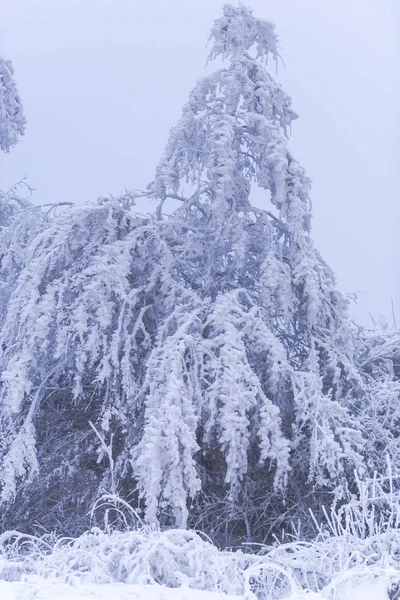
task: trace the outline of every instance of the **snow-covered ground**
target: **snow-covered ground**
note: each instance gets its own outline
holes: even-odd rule
[[[184,586],[180,588],[170,588],[160,585],[98,584],[79,584],[75,585],[56,583],[38,578],[31,578],[26,581],[20,582],[0,582],[0,600],[128,600],[242,600],[246,596],[235,596],[212,592],[191,589]],[[364,577],[347,583],[336,597],[340,600],[388,600],[385,578]],[[297,592],[287,597],[287,600],[324,600],[327,596],[306,590]]]
[[[169,588],[159,585],[144,585],[110,584],[99,585],[93,584],[84,584],[72,585],[49,582],[45,580],[36,579],[24,582],[0,582],[0,600],[75,600],[79,599],[102,600],[223,600],[233,599],[238,597],[196,590],[188,588]]]

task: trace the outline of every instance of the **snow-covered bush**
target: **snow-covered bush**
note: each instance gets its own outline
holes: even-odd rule
[[[223,553],[197,533],[186,530],[151,531],[147,528],[140,528],[136,531],[104,533],[96,528],[76,539],[61,539],[50,545],[47,540],[10,532],[0,537],[0,544],[2,559],[2,578],[15,579],[27,573],[35,574],[54,581],[73,583],[109,583],[113,582],[139,584],[159,584],[171,587],[186,585],[194,589],[210,590],[238,594],[243,590],[242,568],[248,560],[240,553],[236,555],[227,552]]]

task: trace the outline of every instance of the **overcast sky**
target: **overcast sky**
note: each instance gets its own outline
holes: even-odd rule
[[[13,62],[28,121],[26,137],[9,155],[0,157],[0,188],[4,189],[27,174],[37,202],[70,201],[81,203],[98,196],[145,186],[152,177],[154,167],[166,142],[169,130],[179,117],[181,108],[196,80],[203,75],[207,49],[205,45],[213,20],[221,14],[221,0],[1,0],[0,53]],[[400,249],[395,237],[399,229],[399,181],[396,172],[400,163],[399,89],[400,57],[396,39],[400,34],[400,0],[247,0],[258,16],[276,23],[284,66],[280,66],[278,78],[292,98],[300,119],[294,123],[290,148],[313,180],[314,238],[321,252],[337,274],[340,289],[345,293],[360,292],[358,304],[351,307],[352,313],[361,323],[370,324],[368,312],[377,318],[383,313],[391,321],[391,298],[400,316]]]

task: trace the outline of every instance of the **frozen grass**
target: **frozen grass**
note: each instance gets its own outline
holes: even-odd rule
[[[0,578],[7,581],[20,581],[27,577],[36,577],[49,583],[89,585],[99,584],[108,585],[119,583],[138,586],[159,585],[169,588],[183,588],[245,597],[250,600],[272,600],[322,597],[327,599],[346,598],[395,598],[399,597],[400,571],[400,532],[398,528],[400,511],[400,496],[395,490],[395,478],[391,475],[386,478],[374,479],[367,482],[358,482],[359,494],[347,505],[326,515],[326,525],[320,529],[314,542],[297,541],[266,547],[258,547],[257,554],[244,549],[233,552],[219,550],[204,536],[196,532],[172,529],[164,531],[152,530],[141,523],[140,518],[117,500],[110,497],[98,505],[104,508],[114,501],[114,509],[130,531],[112,531],[110,524],[111,508],[103,511],[108,528],[106,532],[96,528],[76,539],[53,540],[50,536],[37,538],[10,531],[0,537]]]
[[[52,583],[81,585],[121,583],[135,585],[159,584],[168,588],[182,587],[241,596],[254,600],[298,598],[306,591],[316,593],[326,598],[341,597],[346,589],[366,584],[395,592],[400,578],[399,558],[400,534],[396,530],[361,540],[347,535],[327,537],[313,543],[296,542],[263,549],[262,554],[221,551],[194,532],[180,530],[152,531],[142,529],[137,531],[104,533],[99,530],[92,531],[75,540],[59,540],[50,548],[46,541],[18,535],[14,532],[2,537],[1,579],[9,581],[20,580],[34,576]]]

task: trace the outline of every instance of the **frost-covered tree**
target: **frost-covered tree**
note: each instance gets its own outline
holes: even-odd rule
[[[28,208],[29,204],[26,200],[20,198],[17,192],[21,184],[17,185],[6,192],[0,191],[0,322],[3,321],[7,299],[12,288],[12,283],[16,278],[24,259],[23,254],[23,249],[26,245],[29,238],[29,230],[34,229],[25,218],[19,219]],[[17,143],[19,136],[24,135],[25,121],[21,104],[13,76],[14,74],[11,62],[0,58],[0,150],[7,152]]]
[[[170,138],[147,194],[159,203],[154,218],[134,214],[130,195],[71,209],[50,224],[29,247],[30,260],[22,270],[10,300],[0,340],[3,344],[0,410],[1,442],[0,481],[5,523],[38,521],[67,531],[82,526],[89,505],[103,489],[120,494],[143,509],[147,522],[183,525],[194,522],[214,533],[225,522],[240,535],[264,537],[285,501],[290,514],[318,503],[320,493],[345,494],[355,468],[363,469],[363,441],[356,413],[366,386],[355,364],[345,301],[336,290],[334,276],[313,245],[310,235],[310,182],[287,148],[287,136],[295,116],[290,100],[266,68],[268,58],[277,59],[277,39],[272,24],[256,19],[248,8],[227,6],[211,31],[211,59],[222,58],[226,65],[197,83]],[[255,186],[263,193],[263,208],[253,202]],[[172,214],[163,214],[169,200],[180,204]]]
[[[11,62],[0,57],[0,149],[6,153],[17,143],[19,136],[24,135],[25,125],[25,120],[21,103],[14,78],[14,72]]]
[[[212,47],[210,57],[226,59],[228,65],[200,81],[193,90],[178,125],[174,128],[150,191],[160,201],[158,214],[162,219],[162,207],[170,198],[182,204],[171,217],[177,233],[181,222],[191,226],[186,235],[176,233],[173,249],[179,270],[209,305],[202,335],[207,340],[202,362],[202,410],[205,414],[201,440],[202,462],[212,466],[219,451],[223,456],[222,482],[241,493],[243,477],[261,464],[271,464],[274,475],[265,490],[278,490],[291,470],[291,480],[304,495],[308,484],[338,490],[346,486],[346,475],[361,464],[362,442],[358,424],[351,414],[363,391],[363,383],[354,363],[345,302],[336,290],[333,274],[315,249],[310,236],[309,180],[288,150],[286,137],[295,116],[289,98],[265,68],[268,58],[277,59],[276,38],[273,26],[255,18],[247,8],[226,6],[222,18],[216,21],[211,33]],[[251,191],[254,184],[264,190],[264,210],[253,205]],[[164,345],[165,356],[173,352],[174,346]],[[151,455],[149,451],[145,470],[150,468]],[[149,418],[146,425],[154,430]]]

